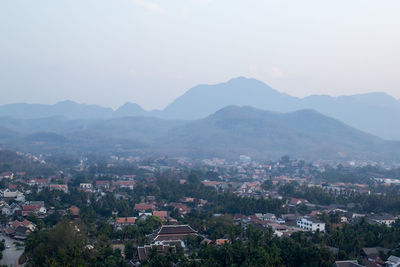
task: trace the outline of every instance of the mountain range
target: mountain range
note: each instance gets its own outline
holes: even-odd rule
[[[400,142],[384,140],[373,135],[363,132],[313,110],[302,110],[285,113],[266,111],[247,106],[228,106],[202,119],[188,121],[184,120],[169,120],[152,117],[128,117],[105,119],[67,119],[59,116],[39,119],[30,119],[0,118],[0,146],[20,151],[35,153],[58,154],[136,155],[155,156],[188,156],[194,158],[222,157],[236,159],[243,154],[259,159],[275,159],[285,155],[311,160],[333,159],[350,160],[370,160],[400,162]]]
[[[367,132],[385,139],[400,140],[400,101],[384,93],[374,93],[335,97],[324,95],[315,95],[303,98],[294,97],[277,91],[266,84],[258,80],[239,77],[224,83],[213,85],[200,85],[193,87],[162,110],[146,111],[137,104],[133,103],[127,103],[115,110],[95,105],[80,104],[70,101],[65,101],[52,105],[29,104],[23,103],[0,106],[0,117],[6,117],[10,119],[41,119],[49,117],[60,116],[70,120],[83,119],[108,119],[121,117],[138,116],[154,117],[172,120],[194,120],[204,118],[229,105],[250,106],[255,108],[277,112],[291,112],[303,109],[313,109],[325,115],[336,119],[362,131]]]

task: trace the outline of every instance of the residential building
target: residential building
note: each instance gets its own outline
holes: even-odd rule
[[[157,253],[162,253],[160,254],[166,253],[170,250],[172,250],[174,252],[176,251],[176,247],[168,244],[150,244],[152,245],[139,246],[137,249],[137,259],[140,263],[141,262],[147,259],[153,249],[157,249]]]
[[[116,218],[115,225],[117,227],[123,227],[129,225],[134,225],[135,223],[135,217],[118,217],[120,218]]]
[[[165,222],[167,219],[167,211],[154,211],[153,214],[153,216],[160,218],[162,222]]]
[[[134,188],[135,182],[136,181],[126,180],[127,181],[123,180],[124,181],[119,180],[121,181],[116,181],[112,184],[116,187],[119,188],[128,188],[132,190]]]
[[[51,191],[55,190],[59,191],[63,191],[64,193],[68,193],[68,185],[64,184],[50,184],[49,187]]]
[[[318,230],[321,232],[325,232],[325,223],[322,222],[322,221],[312,218],[308,216],[302,216],[304,217],[300,217],[296,222],[297,226],[300,228],[305,229],[305,230],[314,232]]]
[[[389,214],[384,214],[380,215],[374,215],[367,218],[368,221],[373,223],[382,224],[387,224],[385,225],[389,226],[393,223],[394,223],[396,219],[393,215]]]
[[[101,189],[109,189],[110,187],[110,181],[106,180],[100,180],[96,181],[96,188]]]
[[[14,177],[14,173],[12,172],[4,172],[0,174],[0,179],[13,179]]]
[[[384,264],[388,267],[400,267],[400,258],[395,256],[391,255]]]
[[[80,183],[79,188],[85,190],[91,190],[93,187],[94,186],[90,183]]]
[[[366,267],[363,265],[358,264],[357,260],[346,260],[344,261],[337,261],[334,263],[334,267]]]

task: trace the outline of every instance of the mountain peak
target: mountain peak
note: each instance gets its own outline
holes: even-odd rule
[[[71,100],[67,100],[69,99],[61,101],[60,101],[55,104],[54,106],[71,106],[80,105],[80,104]]]
[[[266,84],[253,78],[248,78],[241,76],[222,83],[211,85],[203,84],[190,89],[165,108],[163,114],[165,118],[192,119],[196,119],[203,118],[215,112],[220,109],[230,105],[247,106],[252,106],[256,108],[264,108],[269,105],[269,110],[279,110],[281,105],[286,106],[290,104],[288,101],[296,98],[281,93],[275,90]]]
[[[135,116],[142,116],[146,114],[146,111],[139,105],[135,103],[130,102],[126,102],[126,103],[119,107],[114,113],[115,113],[114,116],[120,116],[118,117],[124,116],[122,117]]]

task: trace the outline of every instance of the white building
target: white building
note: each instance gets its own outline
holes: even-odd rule
[[[400,258],[392,255],[388,259],[385,263],[386,263],[386,266],[391,267],[399,267],[400,265]]]
[[[240,155],[239,157],[239,161],[242,163],[250,163],[251,161],[251,157],[250,157],[246,155]]]
[[[80,183],[80,189],[92,189],[93,185],[90,183]]]
[[[325,232],[325,223],[322,222],[313,218],[306,216],[302,217],[300,217],[296,222],[298,227],[306,230],[314,232],[318,230],[321,232]]]

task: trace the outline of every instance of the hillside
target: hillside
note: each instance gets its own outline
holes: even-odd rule
[[[229,82],[212,85],[200,85],[189,89],[186,93],[179,97],[164,109],[160,116],[165,118],[186,119],[200,119],[220,109],[229,105],[246,105],[261,109],[282,112],[289,112],[302,109],[313,109],[327,116],[332,117],[360,130],[379,136],[386,139],[400,140],[400,101],[384,93],[372,93],[348,96],[334,97],[323,95],[316,95],[303,98],[299,98],[280,93],[264,83],[256,80],[241,77],[230,80]]]
[[[163,148],[164,152],[176,150],[191,156],[199,155],[208,156],[212,154],[225,157],[243,154],[261,158],[274,158],[287,154],[308,159],[315,158],[331,159],[336,158],[364,158],[368,155],[372,158],[384,157],[384,146],[386,142],[379,138],[362,132],[312,110],[303,110],[284,114],[259,110],[248,107],[231,106],[220,110],[207,118],[187,123],[177,128],[158,141],[159,147]],[[395,146],[399,144],[394,141]]]
[[[113,154],[130,155],[134,154],[147,156],[151,155],[188,156],[195,158],[220,157],[236,159],[239,155],[244,154],[261,159],[275,159],[287,154],[295,157],[307,159],[343,159],[400,160],[400,142],[390,142],[355,129],[341,122],[312,110],[302,110],[294,112],[284,113],[265,111],[250,107],[228,106],[203,119],[191,121],[178,121],[147,117],[129,117],[100,120],[92,120],[74,121],[56,118],[46,118],[46,123],[57,125],[57,130],[52,131],[37,122],[37,118],[33,120],[14,121],[16,125],[23,125],[20,129],[16,127],[11,130],[3,129],[5,133],[12,132],[16,134],[6,134],[0,140],[0,145],[9,148],[28,152],[58,154]],[[41,126],[34,131],[35,125]]]
[[[384,93],[374,93],[335,97],[323,95],[315,95],[303,98],[294,97],[277,91],[266,84],[258,80],[239,77],[226,82],[213,85],[199,85],[192,88],[167,106],[164,110],[158,110],[146,111],[137,104],[128,102],[115,110],[95,105],[80,104],[70,101],[65,101],[52,105],[26,104],[13,104],[0,106],[0,117],[9,119],[9,124],[1,124],[12,130],[21,126],[17,126],[10,119],[38,119],[37,126],[41,127],[41,119],[45,120],[49,117],[56,117],[72,120],[69,125],[55,125],[42,130],[46,131],[50,130],[58,131],[59,126],[63,127],[67,126],[72,130],[78,130],[87,124],[82,120],[107,119],[137,116],[154,117],[172,120],[191,120],[204,118],[229,105],[250,106],[256,108],[278,112],[291,112],[303,109],[313,109],[327,116],[334,118],[362,131],[376,135],[384,139],[395,140],[400,140],[400,101]],[[33,129],[25,129],[29,131]]]

